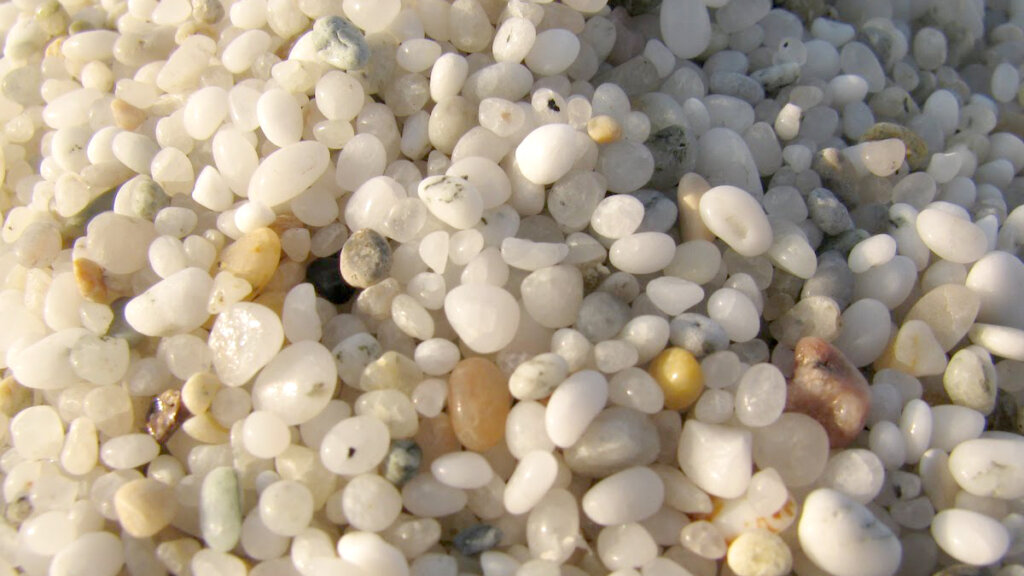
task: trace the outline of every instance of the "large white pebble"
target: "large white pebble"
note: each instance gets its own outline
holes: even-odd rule
[[[351,417],[341,421],[328,431],[321,443],[320,455],[323,465],[330,471],[340,475],[353,476],[372,470],[384,459],[390,444],[390,435],[387,426],[374,416],[364,415]]]
[[[699,55],[706,50],[711,40],[711,24],[706,2],[702,0],[667,0],[662,3],[660,14],[660,23],[661,35],[667,47],[678,57],[682,59],[691,59]]]
[[[123,544],[117,536],[108,532],[89,532],[83,535],[57,553],[50,564],[48,574],[52,576],[76,576],[84,574],[91,576],[114,576],[120,572],[125,560]]]
[[[322,411],[330,401],[336,388],[338,378],[337,365],[334,356],[320,342],[302,341],[283,349],[261,372],[253,385],[252,394],[254,409],[275,412],[287,425],[298,425],[309,421]]]
[[[724,498],[735,498],[743,494],[748,487],[752,473],[752,436],[750,431],[742,428],[721,425],[707,424],[692,419],[687,421],[683,427],[677,451],[677,458],[683,472],[699,487],[710,494]]]
[[[916,229],[923,243],[938,256],[948,261],[964,264],[976,261],[986,253],[988,244],[984,231],[975,224],[966,219],[958,217],[943,209],[931,207],[921,211],[916,220]]]
[[[280,148],[297,142],[301,139],[303,124],[302,113],[297,101],[288,91],[280,88],[273,88],[263,93],[257,103],[257,116],[261,128],[269,141]]]
[[[941,511],[933,519],[930,530],[933,537],[941,549],[958,561],[977,566],[991,565],[1001,559],[1010,546],[1010,537],[1006,527],[995,519],[975,511],[954,508]]]
[[[1024,438],[985,438],[968,440],[958,445],[950,454],[949,469],[959,485],[966,491],[977,496],[1000,498],[1010,500],[1024,497]]]
[[[143,293],[129,301],[124,312],[126,321],[137,331],[148,336],[164,336],[189,332],[201,326],[209,316],[206,304],[214,282],[207,272],[198,268],[187,268],[175,273],[151,287]]]
[[[804,502],[802,515],[798,525],[798,536],[803,551],[812,562],[823,570],[836,576],[892,576],[899,567],[902,556],[901,544],[889,528],[875,517],[867,508],[843,494],[829,488],[821,488],[811,493]]]
[[[753,196],[738,187],[727,185],[721,185],[710,189],[701,196],[699,206],[701,218],[707,228],[739,254],[748,257],[753,257],[764,253],[771,247],[773,240],[772,230],[766,215],[761,206]]]
[[[548,492],[555,481],[558,471],[558,463],[555,457],[549,452],[542,450],[536,450],[528,453],[520,460],[506,486],[503,496],[504,506],[509,513],[515,515],[523,514],[534,508]]]
[[[587,491],[582,500],[582,509],[590,519],[601,525],[608,526],[642,521],[656,514],[664,502],[665,488],[660,477],[648,467],[632,467],[614,474],[600,481]]]
[[[462,489],[475,489],[487,485],[494,476],[494,472],[487,460],[479,454],[474,452],[452,452],[439,457],[431,463],[431,472],[438,481],[452,487]]]
[[[320,178],[326,170],[330,159],[329,152],[326,146],[316,141],[303,141],[288,145],[276,151],[264,159],[254,171],[248,185],[248,199],[262,203],[272,208],[289,201],[298,196]]]
[[[515,159],[521,173],[530,181],[536,184],[545,185],[553,183],[566,174],[571,169],[577,158],[576,149],[576,130],[569,124],[545,124],[534,130],[524,138],[515,151]]]
[[[645,292],[655,306],[664,313],[670,316],[676,316],[684,312],[702,301],[704,297],[704,291],[699,285],[684,279],[670,276],[663,276],[650,281],[645,288]]]
[[[1020,301],[1020,290],[1024,283],[1024,265],[1019,258],[1006,252],[994,251],[985,255],[972,266],[966,280],[966,286],[980,297],[981,306],[978,316],[978,321],[1006,325],[1024,330],[1024,308]]]
[[[571,446],[577,441],[589,425],[605,406],[608,396],[608,382],[601,373],[591,370],[585,370],[572,375],[556,388],[548,403],[545,418],[545,425],[549,436],[556,445],[563,448]]]
[[[760,315],[752,301],[742,292],[733,288],[721,288],[711,295],[707,304],[708,316],[720,324],[724,329],[730,340],[737,342],[746,342],[756,337],[760,329]]]
[[[666,234],[658,232],[640,232],[617,240],[613,243],[609,251],[609,261],[619,270],[633,274],[648,274],[656,272],[668,266],[673,260],[675,253],[675,242]]]
[[[471,349],[482,354],[492,353],[502,349],[511,342],[517,331],[520,318],[519,305],[509,292],[501,288],[486,284],[466,284],[452,289],[445,298],[444,309],[447,319],[462,341]]]
[[[426,177],[419,183],[417,191],[419,197],[434,216],[443,222],[459,230],[470,228],[480,221],[483,211],[483,200],[478,190],[468,181],[457,176],[441,175]]]

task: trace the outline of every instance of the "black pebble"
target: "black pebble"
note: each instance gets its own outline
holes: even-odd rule
[[[331,256],[314,259],[308,266],[306,272],[306,280],[313,285],[317,294],[335,304],[343,304],[352,298],[356,290],[345,282],[341,275],[339,265],[339,253]]]
[[[473,556],[489,550],[497,546],[503,536],[501,530],[494,526],[486,524],[477,524],[469,527],[460,531],[455,537],[453,543],[457,550],[464,556]]]

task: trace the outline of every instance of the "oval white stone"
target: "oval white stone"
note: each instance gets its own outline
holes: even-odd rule
[[[248,196],[250,200],[257,201],[272,208],[289,201],[298,196],[320,178],[326,170],[330,159],[327,146],[315,141],[304,141],[285,146],[264,159],[254,171],[248,186]]]
[[[707,228],[737,252],[746,257],[753,257],[764,253],[772,246],[773,236],[768,219],[761,206],[753,196],[738,187],[723,184],[710,189],[701,196],[699,206],[701,218]]]
[[[865,507],[842,493],[825,487],[811,493],[804,502],[804,509],[798,525],[798,537],[803,550],[809,559],[820,568],[836,576],[892,576],[899,567],[902,556],[902,549],[899,541],[887,526],[881,522]]]
[[[522,175],[533,183],[543,185],[554,183],[571,169],[577,158],[576,149],[576,130],[568,124],[546,124],[530,132],[516,148],[515,158]]]
[[[926,208],[919,213],[916,222],[916,229],[923,243],[938,256],[948,261],[964,264],[976,261],[986,253],[988,243],[984,231],[975,224],[966,219],[958,217],[940,208]]]
[[[995,563],[1006,553],[1010,544],[1010,536],[1005,526],[996,520],[978,512],[955,508],[941,511],[933,519],[930,530],[933,537],[940,548],[955,559],[971,565],[982,566]]]
[[[617,269],[633,274],[648,274],[656,272],[668,266],[673,260],[675,253],[675,242],[667,234],[656,232],[642,232],[624,237],[614,242],[609,251],[609,260]]]
[[[384,459],[390,444],[390,435],[387,426],[376,417],[364,415],[351,417],[343,420],[330,429],[323,439],[320,448],[320,457],[324,467],[336,474],[354,476],[372,470]]]
[[[711,40],[711,24],[706,2],[702,0],[667,0],[662,3],[660,14],[660,27],[665,44],[676,56],[682,59],[691,59],[699,55],[706,50]]]
[[[187,268],[173,274],[150,288],[145,292],[128,302],[124,312],[126,321],[137,331],[148,336],[164,336],[192,331],[202,325],[209,316],[206,304],[214,282],[207,272],[198,268]]]
[[[485,486],[494,477],[494,472],[487,460],[479,454],[474,452],[452,452],[439,457],[431,463],[431,472],[438,481],[451,487],[463,489],[473,489]]]
[[[337,365],[334,357],[320,342],[304,341],[285,348],[261,371],[253,386],[252,395],[254,407],[258,410],[265,410],[275,413],[288,425],[302,424],[312,419],[324,409],[333,396],[338,380]]]
[[[966,491],[977,496],[1012,499],[1024,497],[1024,438],[984,438],[968,440],[960,444],[951,452],[949,460],[949,469],[957,483]]]
[[[528,452],[520,461],[509,479],[503,495],[504,506],[508,512],[515,515],[524,514],[534,508],[548,492],[555,481],[558,471],[558,463],[555,457],[549,452],[542,450]]]
[[[641,521],[654,515],[661,507],[664,501],[665,489],[661,478],[648,467],[632,467],[614,474],[598,482],[585,493],[582,500],[582,509],[594,522],[605,526],[622,524]]]

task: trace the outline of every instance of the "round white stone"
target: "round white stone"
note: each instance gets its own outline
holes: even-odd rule
[[[343,490],[342,505],[346,520],[355,528],[371,532],[378,532],[388,527],[398,518],[402,508],[401,494],[392,484],[377,474],[362,474],[350,480]]]
[[[326,146],[316,141],[305,141],[294,143],[281,148],[265,158],[252,174],[248,189],[248,199],[260,202],[272,208],[289,201],[298,196],[316,182],[326,170],[330,161],[329,152]]]
[[[735,342],[746,342],[756,337],[760,329],[760,314],[752,301],[742,292],[733,288],[722,288],[711,294],[707,305],[709,317],[720,324],[730,339]]]
[[[471,452],[454,452],[440,456],[431,463],[431,472],[439,482],[452,487],[462,489],[471,489],[480,488],[488,484],[494,476],[494,472],[490,465],[484,457],[477,453]]]
[[[741,428],[703,423],[695,420],[688,420],[683,427],[678,446],[677,456],[681,469],[695,484],[707,493],[724,498],[736,498],[745,492],[749,484],[752,473],[752,437],[750,431]]]
[[[666,234],[658,232],[641,232],[618,239],[614,242],[609,250],[609,259],[612,265],[622,271],[634,274],[648,274],[656,272],[668,266],[672,261],[675,255],[675,242]]]
[[[1024,497],[1024,438],[984,438],[968,440],[960,444],[951,452],[949,460],[949,469],[959,485],[966,491],[977,496],[1011,499]]]
[[[441,175],[427,177],[418,184],[418,195],[432,214],[441,221],[459,230],[470,228],[479,222],[483,212],[483,200],[477,188],[467,180],[456,176]]]
[[[247,302],[242,302],[233,305],[219,315],[210,333],[208,344],[213,353],[213,366],[218,376],[226,386],[241,386],[251,379],[255,374],[276,356],[284,341],[284,332],[280,317],[272,310],[259,304]]]
[[[678,57],[682,59],[692,59],[704,52],[711,42],[712,29],[707,7],[707,3],[703,0],[668,0],[663,2],[660,14],[660,25],[661,35],[667,47]]]
[[[320,342],[304,341],[285,348],[261,371],[253,386],[252,395],[254,407],[258,410],[265,410],[275,413],[288,425],[301,424],[310,420],[320,413],[333,397],[338,378],[337,365],[332,354]]]
[[[558,471],[558,463],[556,459],[550,452],[543,450],[536,450],[528,453],[520,460],[506,485],[503,497],[503,502],[506,510],[511,514],[517,515],[527,513],[538,504],[555,482]]]
[[[351,417],[343,420],[330,429],[322,441],[320,449],[320,457],[325,467],[336,474],[347,476],[352,476],[368,472],[374,468],[384,459],[390,444],[390,436],[387,426],[376,417],[365,415]]]

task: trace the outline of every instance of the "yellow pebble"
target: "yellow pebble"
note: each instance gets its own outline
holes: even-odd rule
[[[223,428],[208,412],[191,417],[182,424],[182,430],[188,435],[197,441],[206,444],[223,444],[228,442],[230,438],[229,431]]]
[[[281,253],[280,239],[270,228],[259,228],[244,235],[223,250],[221,254],[221,269],[228,271],[245,280],[253,287],[254,292],[260,291],[271,279],[278,266]]]
[[[686,410],[696,402],[704,388],[704,383],[700,365],[696,358],[687,350],[676,347],[670,347],[661,352],[649,365],[648,371],[662,389],[665,399],[665,408],[671,410]]]
[[[604,144],[617,141],[621,136],[621,128],[619,124],[613,117],[606,115],[598,115],[587,121],[587,130],[588,134],[593,140],[599,144]]]
[[[209,409],[216,393],[221,386],[219,379],[214,375],[208,372],[200,372],[191,376],[184,384],[181,391],[182,402],[192,415],[205,414]]]
[[[136,107],[121,99],[115,98],[110,105],[115,124],[119,128],[129,131],[133,131],[145,121],[147,117],[146,112]]]

